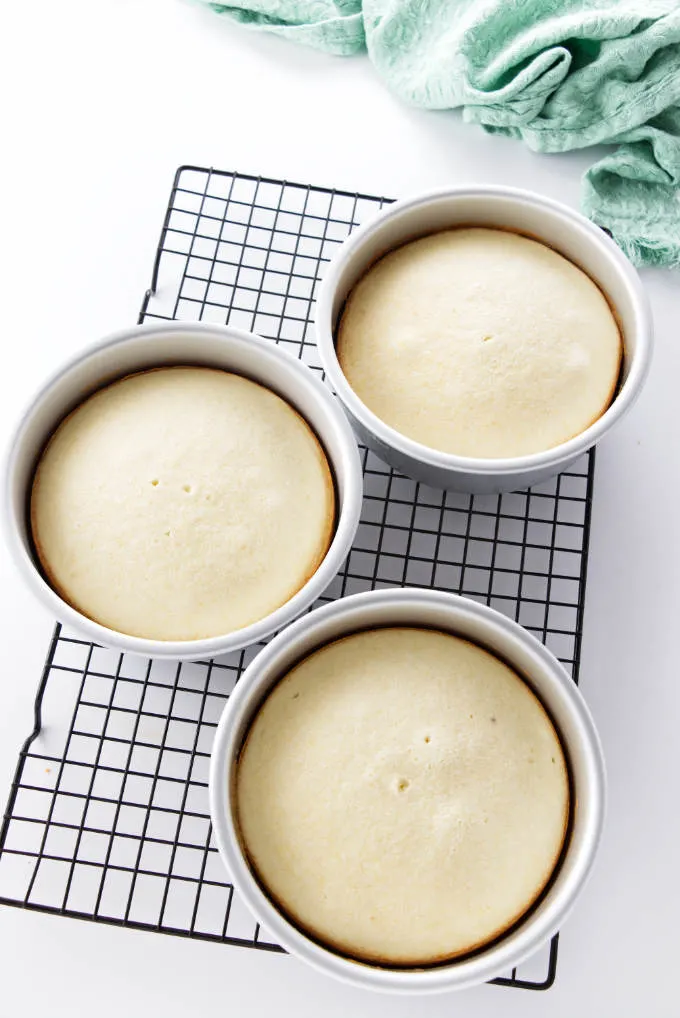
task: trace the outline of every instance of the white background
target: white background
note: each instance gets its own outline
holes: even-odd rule
[[[241,29],[179,0],[35,0],[4,6],[0,63],[2,118],[0,285],[1,305],[0,427],[3,443],[32,389],[65,355],[100,336],[134,321],[146,286],[174,171],[179,164],[191,163],[395,196],[446,183],[493,182],[528,187],[577,206],[581,171],[595,158],[592,152],[556,157],[536,156],[514,141],[489,137],[452,114],[407,109],[387,92],[365,58],[336,59]],[[384,998],[337,985],[288,958],[0,908],[0,1018],[107,1016],[300,1015],[425,1016],[652,1016],[677,1016],[680,799],[680,702],[677,647],[680,550],[676,533],[680,505],[678,400],[680,280],[677,272],[645,271],[657,328],[656,359],[646,391],[632,414],[599,449],[582,668],[582,688],[602,733],[611,778],[608,826],[597,870],[561,938],[557,985],[541,994],[491,987],[425,1000]],[[52,625],[21,584],[3,546],[0,551],[0,798],[4,803],[20,745],[31,726],[31,707]]]

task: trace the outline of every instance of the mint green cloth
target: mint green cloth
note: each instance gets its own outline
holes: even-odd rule
[[[627,255],[638,265],[680,265],[680,0],[291,0],[245,0],[240,4],[208,3],[215,10],[236,20],[342,56],[365,51],[393,91],[409,103],[432,109],[462,108],[464,118],[493,132],[523,139],[534,151],[555,153],[607,142],[618,146],[585,172],[581,204],[588,217],[608,230]]]

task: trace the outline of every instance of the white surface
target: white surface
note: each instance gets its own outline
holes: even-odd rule
[[[377,81],[366,59],[338,60],[235,28],[178,0],[35,0],[4,11],[0,82],[5,100],[1,181],[3,235],[1,272],[4,362],[0,380],[0,428],[4,436],[38,380],[81,344],[134,321],[146,285],[174,170],[190,162],[397,196],[452,182],[487,182],[529,187],[576,206],[580,172],[593,158],[592,152],[547,158],[461,123],[457,115],[406,109]],[[678,274],[645,272],[657,327],[657,353],[646,390],[631,416],[599,448],[581,686],[599,725],[610,769],[609,817],[601,857],[584,897],[562,934],[556,987],[541,995],[490,986],[420,1002],[379,997],[331,983],[292,959],[0,908],[1,1018],[79,1016],[295,1015],[423,1016],[599,1016],[670,1018],[676,1011],[680,741],[680,689],[675,638],[680,570],[676,523],[679,500],[677,379],[680,369]],[[16,576],[4,547],[0,551],[1,598],[0,613],[0,786],[4,800],[21,742],[30,728],[32,701],[52,624]]]

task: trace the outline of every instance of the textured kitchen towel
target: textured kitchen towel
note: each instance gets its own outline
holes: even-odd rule
[[[586,172],[583,183],[583,209],[591,219],[606,228],[634,262],[641,265],[680,265],[680,0],[243,0],[243,4],[208,3],[214,10],[243,22],[339,55],[366,52],[391,89],[409,103],[433,109],[462,107],[464,118],[482,125],[486,130],[522,139],[537,152],[560,152],[607,142],[618,146]]]

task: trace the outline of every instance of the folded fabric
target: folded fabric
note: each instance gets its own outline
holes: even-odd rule
[[[366,45],[361,0],[247,0],[242,4],[227,4],[202,0],[217,13],[224,14],[243,24],[273,32],[294,41],[339,55],[349,55],[365,51]]]
[[[605,143],[619,146],[585,172],[582,197],[584,213],[608,231],[636,265],[680,265],[680,0],[246,0],[241,4],[208,3],[211,8],[234,19],[343,56],[365,51],[390,87],[407,102],[434,110],[462,107],[464,118],[494,132],[522,139],[535,151],[553,153]]]

